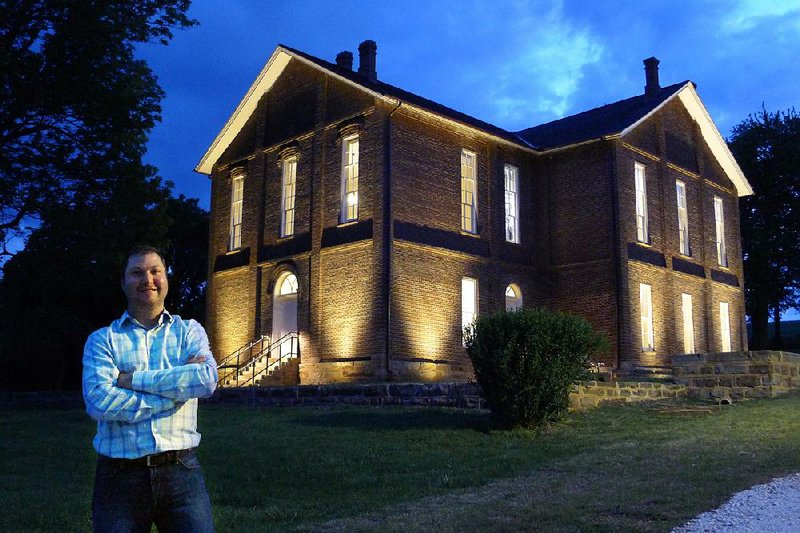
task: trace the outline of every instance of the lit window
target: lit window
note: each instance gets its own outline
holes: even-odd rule
[[[475,278],[463,277],[462,282],[462,333],[467,326],[472,324],[477,315],[477,306],[478,288],[477,286],[478,282]]]
[[[516,284],[511,284],[506,287],[505,293],[506,311],[510,312],[518,310],[522,307],[522,297],[521,292],[519,288]]]
[[[654,351],[654,346],[653,310],[652,304],[651,286],[647,284],[640,284],[640,306],[641,328],[641,343],[642,351]]]
[[[295,209],[296,172],[297,166],[297,157],[293,156],[283,160],[282,165],[282,183],[281,218],[280,237],[286,237],[294,235]]]
[[[722,349],[723,352],[731,352],[731,334],[730,327],[729,304],[726,302],[720,302],[720,330]]]
[[[466,150],[462,150],[461,157],[461,229],[466,232],[473,233],[477,233],[476,220],[476,155],[472,152]]]
[[[343,138],[342,149],[342,183],[341,187],[342,191],[341,220],[342,223],[352,221],[358,219],[359,193],[358,181],[359,177],[359,138],[355,136]]]
[[[684,353],[695,353],[694,328],[692,302],[692,296],[683,292],[682,297],[682,312],[683,334],[683,341]]]
[[[296,294],[298,291],[298,284],[296,276],[290,273],[283,277],[278,286],[278,295],[282,296],[287,295]]]
[[[243,195],[244,175],[240,174],[232,177],[229,239],[228,249],[231,251],[240,249],[242,245],[242,213]]]
[[[637,235],[637,241],[646,243],[649,242],[648,225],[647,200],[646,186],[645,167],[639,163],[635,163],[635,180],[636,202],[636,213]]]
[[[727,266],[725,234],[724,212],[722,199],[719,197],[714,197],[715,236],[716,244],[717,260],[719,265],[725,267]]]
[[[506,241],[514,243],[519,243],[518,194],[518,169],[510,165],[505,165],[504,169],[505,183],[505,235]]]
[[[686,256],[690,256],[688,222],[687,199],[686,194],[686,187],[684,182],[680,181],[676,181],[677,207],[678,215],[679,243],[680,253]]]

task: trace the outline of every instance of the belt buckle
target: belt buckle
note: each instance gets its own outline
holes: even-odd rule
[[[151,462],[152,459],[155,459],[156,456],[154,455],[147,455],[146,458],[146,466],[149,467],[154,467],[158,465],[154,462]]]

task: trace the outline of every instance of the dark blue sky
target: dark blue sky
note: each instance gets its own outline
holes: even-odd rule
[[[515,131],[642,93],[644,84],[643,58],[658,56],[662,86],[691,78],[723,137],[730,136],[731,128],[763,105],[772,112],[800,105],[800,77],[797,73],[797,55],[800,50],[800,0],[539,1],[507,0],[412,1],[238,0],[195,0],[189,12],[201,25],[178,33],[168,47],[153,44],[142,47],[139,53],[155,71],[166,94],[162,123],[153,130],[146,159],[175,184],[175,193],[199,198],[202,206],[209,208],[209,178],[192,171],[278,44],[284,44],[330,61],[342,50],[357,52],[358,43],[373,38],[378,44],[377,68],[379,79],[502,127]]]

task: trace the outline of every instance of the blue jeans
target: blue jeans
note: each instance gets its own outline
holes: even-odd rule
[[[92,506],[93,531],[118,533],[135,532],[149,533],[154,522],[160,533],[182,532],[201,533],[214,531],[210,502],[201,467],[195,452],[191,451],[179,459],[177,463],[150,467],[143,465],[131,465],[121,461],[102,456],[98,456]]]

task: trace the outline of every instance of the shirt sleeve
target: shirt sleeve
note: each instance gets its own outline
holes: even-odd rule
[[[194,398],[201,398],[211,396],[215,390],[218,378],[217,365],[211,352],[206,332],[200,324],[191,319],[187,323],[188,328],[185,339],[185,345],[179,365],[168,369],[134,371],[132,379],[132,389],[158,395],[182,402]],[[206,360],[202,363],[186,363],[190,358],[204,356]]]
[[[116,382],[120,372],[114,362],[110,341],[105,330],[99,330],[90,335],[85,345],[83,359],[83,375],[82,382],[83,394],[88,414],[95,420],[135,422],[148,419],[161,412],[175,407],[175,402],[171,399],[161,396],[117,387]]]

